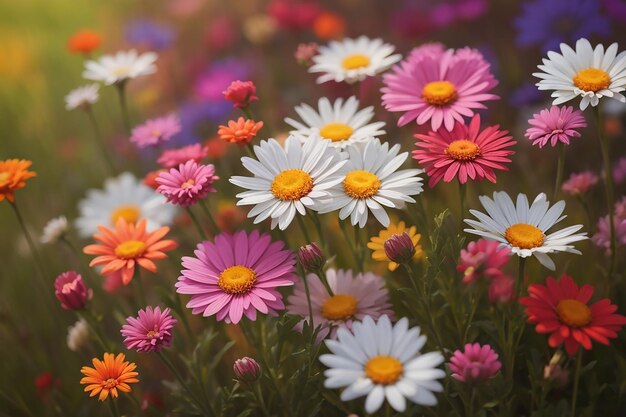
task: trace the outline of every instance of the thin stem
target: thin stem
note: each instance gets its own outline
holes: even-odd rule
[[[131,128],[127,105],[126,94],[126,87],[125,89],[126,82],[122,81],[116,85],[118,93],[119,101],[124,127],[127,133],[130,134]]]
[[[467,184],[463,184],[462,185],[460,181],[458,182],[459,190],[460,214],[460,220],[462,223],[465,210],[465,203],[467,187]]]
[[[363,273],[364,269],[364,257],[363,248],[361,239],[360,229],[358,225],[353,225],[354,233],[354,245],[358,260],[358,270]]]
[[[42,260],[32,237],[29,232],[26,226],[25,222],[17,205],[16,202],[9,201],[11,206],[15,213],[21,228],[27,241],[27,243],[35,261],[35,268],[41,278],[43,286],[47,289],[48,284],[46,283],[45,274],[42,272],[45,271]]]
[[[92,331],[95,335],[97,340],[101,347],[105,351],[109,351],[110,349],[105,336],[102,333],[98,325],[98,321],[91,311],[84,309],[86,310],[81,310],[76,313],[85,320],[88,324]]]
[[[211,409],[206,405],[199,401],[195,394],[187,384],[183,377],[163,351],[157,351],[157,355],[172,373],[186,391],[191,398],[205,415],[209,414],[212,415],[215,414],[209,410]]]
[[[577,355],[575,371],[574,378],[574,383],[572,400],[570,417],[575,417],[576,411],[576,407],[579,385],[581,368],[582,358],[582,350],[580,347]]]
[[[604,132],[600,110],[598,104],[594,109],[598,134],[600,141],[602,157],[603,158],[606,194],[610,231],[610,258],[609,277],[611,277],[616,265],[616,250],[617,246],[616,241],[616,237],[614,221],[614,189],[610,153],[610,144]]]
[[[320,218],[316,212],[312,212],[312,217],[321,246],[322,244],[322,249],[325,254],[328,254],[329,252],[327,245],[326,239],[324,237]]]
[[[101,132],[93,111],[91,107],[87,107],[85,110],[92,126],[94,133],[94,138],[97,145],[99,147],[103,157],[111,174],[114,175],[116,172],[115,166],[109,154],[102,137]]]
[[[519,257],[518,272],[518,278],[516,283],[517,289],[516,287],[516,292],[519,298],[522,294],[523,289],[524,291],[524,281],[525,263],[526,259],[521,257]]]
[[[476,394],[476,390],[474,386],[471,386],[471,392],[470,399],[466,404],[465,411],[466,417],[473,417],[474,415],[474,405]]]
[[[308,308],[309,318],[312,330],[313,329],[315,329],[313,317],[313,313],[311,301],[310,292],[308,281],[306,274],[307,273],[303,273],[302,276],[303,281],[304,285],[307,302]]]
[[[255,120],[252,113],[248,106],[245,107],[241,108],[242,111],[245,115],[247,119]]]
[[[219,233],[220,229],[217,224],[211,213],[204,200],[200,200],[200,205],[208,218],[212,228],[212,234],[214,235],[218,233]]]
[[[271,417],[271,413],[268,410],[264,400],[260,385],[257,381],[254,384],[254,388],[253,390],[258,404],[262,411],[265,416],[270,417]]]
[[[554,189],[552,199],[553,197],[553,201],[556,201],[561,185],[563,177],[564,172],[565,160],[565,146],[563,143],[559,143],[558,148],[558,154],[557,171]]]
[[[136,300],[140,303],[139,308],[147,306],[143,284],[141,280],[140,268],[136,267],[133,280],[135,284]]]
[[[312,241],[309,234],[305,224],[304,223],[303,217],[297,214],[296,213],[296,217],[303,234],[305,238],[307,244],[311,243]]]
[[[348,243],[350,250],[354,258],[355,262],[355,266],[358,266],[359,262],[359,258],[357,254],[354,246],[351,240],[348,235],[347,228],[346,230],[347,225],[346,221],[338,220],[339,221],[340,229],[341,229],[344,236],[344,240]]]
[[[577,198],[579,202],[582,206],[584,210],[586,215],[587,225],[587,229],[591,229],[591,228],[593,224],[593,219],[589,205],[586,198],[578,193]]]
[[[116,399],[112,398],[110,398],[108,402],[109,402],[110,410],[113,417],[120,417],[120,413],[118,407]]]
[[[330,296],[334,296],[334,292],[330,286],[330,285],[322,268],[314,272],[318,277],[328,292]]]
[[[255,158],[255,155],[253,147],[250,143],[246,143],[246,152],[247,152],[249,157],[254,158]]]
[[[410,262],[402,265],[408,273],[411,283],[416,294],[416,298],[421,301],[422,304],[428,318],[427,323],[430,328],[430,331],[434,337],[439,350],[443,350],[444,346],[441,338],[437,329],[438,329],[434,319],[434,316],[431,311],[431,296],[429,295],[427,290],[420,290],[418,283],[418,275],[413,266]]]
[[[195,215],[192,211],[190,207],[187,207],[186,210],[199,233],[203,240],[208,240],[206,234]]]

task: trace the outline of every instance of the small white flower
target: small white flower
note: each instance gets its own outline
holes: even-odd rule
[[[385,43],[380,39],[372,40],[365,36],[354,39],[347,38],[340,41],[332,41],[326,46],[320,46],[318,55],[312,58],[314,64],[309,69],[309,73],[325,73],[317,78],[318,84],[330,81],[352,83],[363,80],[369,76],[374,76],[389,69],[392,65],[401,60],[401,54],[393,54],[395,47]]]
[[[101,225],[108,227],[114,227],[118,218],[122,217],[129,222],[133,223],[143,218],[147,219],[147,230],[152,231],[162,226],[171,224],[178,210],[176,206],[167,203],[165,197],[157,193],[151,188],[145,185],[130,173],[126,172],[115,178],[110,178],[105,181],[103,190],[92,189],[87,191],[87,197],[79,202],[80,217],[74,221],[79,233],[83,237],[88,237],[97,232],[97,227]]]
[[[559,201],[551,207],[544,193],[539,194],[530,206],[526,195],[518,194],[516,205],[506,192],[494,192],[493,199],[483,195],[479,198],[487,214],[474,210],[469,210],[478,220],[465,219],[464,221],[475,229],[465,229],[463,231],[501,242],[501,246],[506,246],[510,248],[511,252],[523,258],[534,255],[542,265],[551,270],[555,270],[555,265],[547,253],[566,252],[581,254],[571,243],[587,239],[586,233],[576,233],[583,225],[571,226],[545,235],[551,228],[566,217],[563,213],[565,206],[565,201]]]
[[[95,103],[99,100],[99,84],[93,84],[80,87],[73,90],[65,96],[66,109],[71,111],[77,108],[86,108]]]
[[[67,341],[67,345],[70,350],[74,352],[78,352],[88,344],[89,340],[89,327],[87,322],[82,318],[73,325],[68,328]]]
[[[597,45],[594,50],[587,39],[582,38],[577,41],[575,50],[563,42],[560,46],[561,54],[553,51],[548,52],[548,58],[542,60],[544,64],[537,67],[544,72],[533,73],[534,77],[542,79],[536,84],[540,90],[554,90],[551,95],[554,99],[553,104],[557,105],[581,96],[580,109],[585,110],[589,104],[596,107],[602,97],[609,97],[626,103],[626,97],[620,93],[626,89],[626,52],[618,53],[618,44],[614,43],[605,50],[602,44]]]
[[[359,101],[354,97],[350,97],[345,101],[341,98],[337,99],[332,106],[328,98],[323,97],[319,99],[317,111],[307,104],[296,105],[295,110],[304,122],[300,122],[286,117],[285,122],[296,129],[289,132],[304,140],[312,135],[318,135],[325,139],[330,139],[335,147],[342,149],[351,144],[365,142],[386,132],[381,129],[385,126],[385,122],[368,123],[374,116],[373,105],[358,111]]]
[[[255,176],[251,177],[233,176],[229,181],[238,186],[249,190],[236,195],[240,199],[236,205],[255,205],[248,214],[248,218],[255,217],[254,224],[259,223],[268,218],[272,218],[271,225],[272,229],[278,225],[281,230],[285,230],[295,217],[296,211],[302,215],[306,215],[306,208],[318,211],[322,202],[330,196],[328,189],[342,181],[343,177],[336,173],[346,162],[342,153],[330,145],[331,141],[312,136],[303,143],[296,136],[288,136],[284,148],[274,139],[265,140],[253,148],[258,160],[247,157],[241,158],[243,166]]]
[[[432,406],[437,405],[437,399],[433,393],[442,391],[444,387],[436,380],[445,377],[445,372],[437,367],[445,360],[440,352],[419,353],[426,342],[426,336],[420,334],[420,327],[408,328],[408,318],[403,318],[393,326],[385,314],[376,323],[369,315],[361,322],[354,322],[351,332],[343,327],[337,330],[337,340],[326,340],[325,342],[331,353],[320,356],[320,361],[329,368],[323,373],[326,377],[324,387],[332,389],[346,387],[341,394],[342,401],[349,401],[366,395],[365,411],[370,414],[378,411],[386,399],[393,409],[401,413],[406,410],[406,398],[419,405]]]
[[[156,73],[156,67],[154,64],[157,58],[157,54],[153,52],[146,52],[139,55],[135,49],[129,51],[120,51],[113,55],[106,55],[102,56],[97,60],[90,60],[85,63],[85,70],[82,75],[86,79],[103,82],[107,85],[119,83],[145,75]]]
[[[44,228],[43,233],[40,239],[41,243],[47,244],[56,242],[67,232],[68,228],[68,222],[66,216],[59,216],[48,221]]]
[[[389,226],[390,220],[385,208],[401,208],[406,202],[415,203],[414,199],[409,196],[423,192],[422,179],[418,175],[425,171],[418,169],[412,169],[398,170],[408,157],[408,152],[398,154],[401,146],[397,144],[390,148],[388,142],[382,143],[377,139],[373,139],[367,143],[364,148],[353,146],[347,148],[349,156],[348,162],[341,171],[345,177],[343,181],[330,189],[332,200],[320,209],[321,214],[340,209],[339,218],[343,220],[350,216],[352,225],[357,225],[361,228],[365,227],[368,217],[368,212],[371,211],[375,218],[385,227]]]

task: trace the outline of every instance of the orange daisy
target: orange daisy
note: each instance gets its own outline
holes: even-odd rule
[[[28,160],[8,159],[9,160],[0,161],[0,201],[2,201],[6,198],[9,202],[14,202],[14,192],[19,189],[23,188],[25,185],[25,181],[37,175],[35,172],[27,170],[33,162]]]
[[[115,230],[102,226],[97,227],[101,234],[95,234],[93,238],[102,244],[87,245],[82,251],[87,254],[99,255],[90,262],[90,266],[104,265],[100,273],[105,276],[120,273],[124,285],[128,285],[132,279],[137,265],[152,272],[157,272],[157,267],[152,260],[167,258],[165,251],[169,251],[177,247],[177,243],[172,240],[161,240],[169,231],[169,227],[162,227],[150,233],[146,233],[146,220],[142,219],[137,224],[129,223],[121,216],[116,223]]]
[[[83,391],[87,392],[91,391],[90,397],[98,396],[99,401],[104,401],[110,396],[114,398],[118,398],[118,390],[124,392],[130,392],[131,388],[129,384],[140,382],[136,377],[139,372],[135,372],[136,364],[125,361],[125,355],[121,353],[116,356],[112,353],[104,353],[104,361],[94,357],[92,361],[94,368],[86,366],[81,367],[81,373],[85,375],[79,383],[87,385]]]
[[[237,121],[231,120],[228,122],[228,126],[220,125],[219,127],[218,134],[221,140],[243,146],[251,142],[258,132],[263,126],[263,122],[256,122],[250,119],[247,120],[240,116]]]
[[[68,40],[67,47],[72,53],[76,53],[89,54],[99,47],[102,40],[100,34],[90,30],[81,30],[72,35]]]

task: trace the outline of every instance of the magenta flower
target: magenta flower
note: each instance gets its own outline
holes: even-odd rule
[[[181,148],[164,150],[156,162],[165,168],[173,168],[190,160],[200,163],[205,158],[208,156],[208,148],[199,144],[193,144]]]
[[[619,184],[623,183],[626,179],[626,157],[621,157],[615,164],[614,162],[613,172],[613,176],[615,183]]]
[[[450,360],[449,365],[453,378],[459,381],[468,383],[484,381],[494,376],[500,370],[501,364],[498,360],[498,354],[488,345],[481,345],[477,343],[472,344],[465,344],[463,352],[456,350]]]
[[[214,242],[206,241],[200,243],[194,253],[196,257],[183,257],[182,261],[183,269],[176,285],[178,293],[191,295],[191,299],[187,305],[194,314],[202,314],[206,317],[215,315],[217,320],[237,324],[244,314],[249,320],[256,320],[257,311],[262,313],[275,315],[277,311],[285,308],[278,287],[293,285],[296,278],[295,271],[295,256],[290,250],[286,250],[282,241],[272,242],[269,234],[262,234],[255,230],[248,235],[244,230],[233,235],[225,233],[216,236]]]
[[[490,280],[499,278],[504,274],[503,271],[510,259],[510,249],[507,247],[500,247],[500,243],[496,241],[481,238],[468,244],[466,249],[461,250],[459,263],[456,270],[464,274],[462,283],[469,284],[482,277]]]
[[[581,135],[576,129],[585,128],[587,124],[582,112],[569,106],[559,107],[554,105],[549,109],[541,110],[539,114],[534,114],[532,119],[527,122],[534,127],[527,128],[525,135],[532,141],[532,145],[537,145],[541,148],[549,142],[553,148],[559,143],[569,144],[572,137],[580,137]]]
[[[252,81],[247,81],[243,82],[238,80],[232,82],[227,89],[223,92],[224,98],[232,102],[233,102],[234,107],[242,109],[248,107],[250,103],[259,99],[255,94],[256,92],[256,87]]]
[[[620,201],[615,204],[614,209],[614,218],[615,232],[618,247],[626,245],[626,197],[622,197]],[[591,239],[597,246],[604,249],[607,256],[610,255],[610,229],[609,216],[607,215],[598,219],[596,227],[596,232]]]
[[[160,173],[156,180],[159,185],[156,191],[167,197],[167,201],[183,207],[187,207],[196,203],[207,196],[209,192],[216,192],[212,185],[219,177],[214,175],[215,169],[212,164],[204,165],[199,165],[191,159],[184,164],[180,164],[178,168],[172,168],[167,172]]]
[[[144,310],[138,310],[138,317],[128,317],[125,324],[122,326],[121,333],[125,338],[124,343],[127,349],[133,349],[140,353],[153,352],[159,352],[162,348],[171,346],[172,336],[172,330],[177,322],[170,313],[170,308],[165,308],[162,312],[159,306],[153,308],[149,306]]]
[[[133,129],[130,139],[130,141],[134,143],[140,148],[144,148],[150,146],[156,146],[168,141],[175,135],[181,131],[181,126],[179,116],[172,114],[166,116],[149,120]]]
[[[442,178],[444,182],[451,182],[456,176],[461,184],[465,184],[469,178],[473,180],[481,180],[485,178],[494,183],[496,182],[495,169],[507,170],[506,164],[512,161],[507,157],[515,153],[509,148],[516,143],[506,130],[500,130],[498,125],[490,126],[480,132],[480,117],[477,113],[471,120],[470,124],[455,123],[454,128],[449,130],[442,127],[435,131],[430,131],[427,135],[419,134],[414,136],[420,140],[415,144],[420,149],[413,151],[413,157],[423,166],[429,178],[429,187],[434,187]]]
[[[585,171],[578,173],[572,173],[568,180],[565,181],[562,185],[562,191],[565,193],[573,196],[580,195],[587,193],[592,187],[596,185],[599,179],[595,173],[591,171]]]
[[[420,126],[430,121],[432,131],[436,131],[443,125],[448,131],[452,131],[456,121],[462,123],[464,117],[473,117],[475,109],[487,108],[482,102],[499,98],[489,92],[498,84],[490,70],[490,65],[477,50],[468,48],[443,50],[442,45],[430,44],[425,47],[418,48],[412,51],[407,59],[394,67],[392,71],[383,77],[384,84],[382,100],[384,106],[388,111],[404,113],[398,121],[398,126],[403,126],[414,120]]]
[[[243,382],[249,383],[257,381],[260,377],[262,373],[261,367],[255,359],[248,357],[244,357],[236,360],[233,365],[233,371],[238,381]]]
[[[503,274],[502,275],[490,281],[488,292],[488,299],[491,304],[505,304],[514,301],[516,297],[515,290],[515,279],[507,275]]]
[[[67,271],[57,276],[54,283],[55,295],[61,303],[62,308],[69,310],[80,310],[85,308],[86,303],[92,296],[92,290],[87,288],[80,274],[74,271]]]

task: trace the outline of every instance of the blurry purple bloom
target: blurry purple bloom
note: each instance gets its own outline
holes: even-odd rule
[[[542,94],[532,82],[525,82],[514,90],[513,90],[509,96],[509,102],[512,106],[517,107],[521,107],[533,105],[538,103],[542,101]]]
[[[618,22],[622,23],[626,23],[626,1],[622,0],[601,0],[600,2],[606,11],[608,16]]]
[[[127,24],[125,32],[125,36],[127,41],[133,44],[137,44],[145,46],[149,49],[154,50],[162,50],[167,48],[171,45],[175,38],[175,31],[170,27],[151,20],[143,19],[135,20]]]
[[[202,100],[208,100],[223,101],[223,96],[222,92],[228,88],[232,81],[238,79],[242,80],[249,79],[252,71],[250,66],[247,62],[237,59],[229,59],[217,62],[212,65],[196,79],[194,90],[196,95]]]

